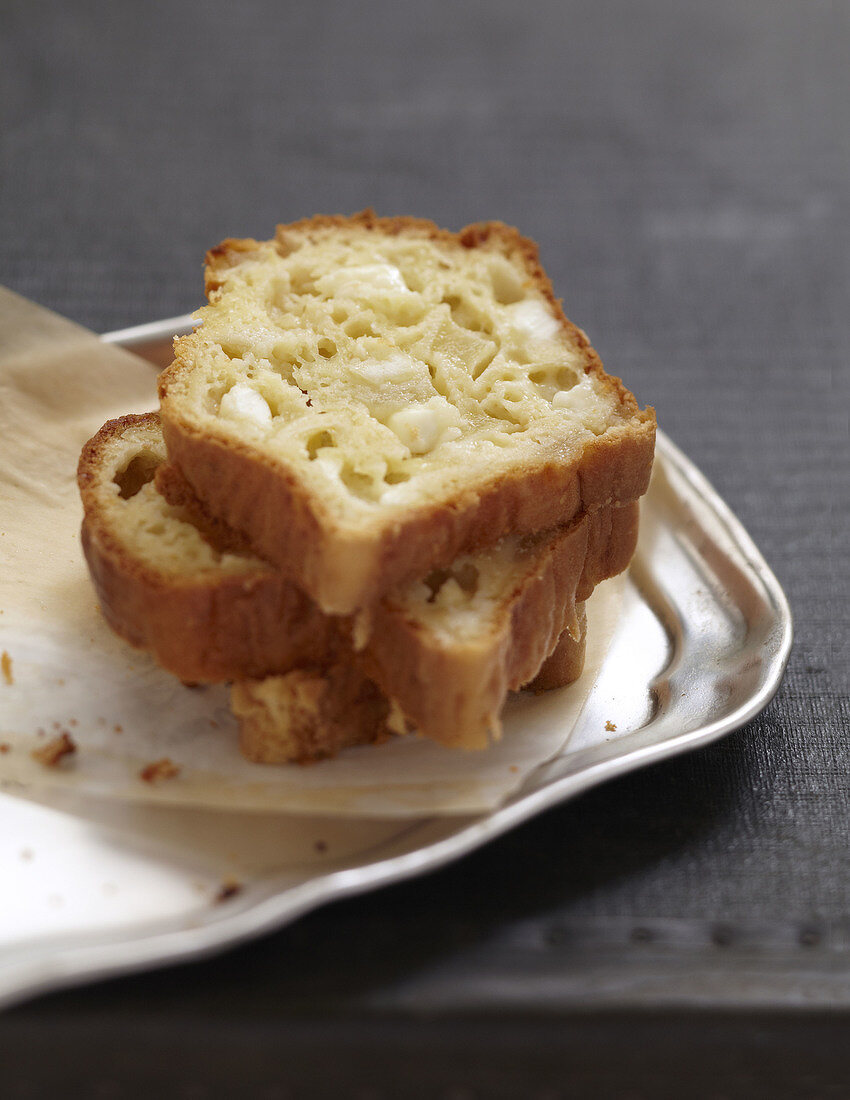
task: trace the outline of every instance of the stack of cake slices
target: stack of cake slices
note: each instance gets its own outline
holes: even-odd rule
[[[528,685],[539,691],[572,682],[581,672],[585,637],[584,603],[598,583],[626,569],[637,540],[638,500],[649,485],[656,421],[618,380],[607,375],[584,334],[565,319],[532,243],[501,223],[481,223],[454,234],[412,218],[381,219],[368,211],[352,217],[316,217],[279,228],[273,241],[228,240],[206,256],[207,305],[196,313],[197,330],[175,341],[175,360],[159,379],[160,411],[110,420],[84,448],[79,467],[85,554],[104,615],[116,632],[186,683],[229,682],[244,755],[258,763],[307,762],[411,730],[453,748],[480,749],[500,735],[500,713],[509,692]]]

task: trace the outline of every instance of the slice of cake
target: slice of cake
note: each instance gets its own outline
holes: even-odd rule
[[[162,666],[186,682],[216,682],[263,676],[300,665],[320,667],[332,660],[339,638],[338,623],[319,612],[314,603],[280,573],[240,546],[239,540],[219,524],[204,524],[198,513],[190,515],[186,508],[170,505],[156,489],[154,476],[167,457],[157,414],[129,415],[107,423],[83,448],[77,476],[84,508],[81,543],[104,617],[112,628],[132,645],[149,650]]]
[[[347,614],[373,603],[378,596],[508,536],[539,532],[639,498],[648,485],[656,421],[618,380],[607,375],[583,333],[565,318],[532,243],[501,223],[482,223],[453,234],[410,218],[381,219],[366,211],[353,217],[317,217],[280,228],[272,241],[228,240],[208,255],[206,277],[209,305],[198,312],[199,330],[175,342],[175,362],[160,377],[161,415],[169,456],[211,516],[244,534],[258,555],[279,568],[328,613]]]

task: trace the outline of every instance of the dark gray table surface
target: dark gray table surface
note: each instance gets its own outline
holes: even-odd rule
[[[621,374],[737,512],[785,586],[795,614],[796,642],[782,689],[761,717],[714,747],[614,782],[562,807],[438,874],[331,907],[220,959],[43,998],[0,1019],[6,1096],[185,1096],[658,1096],[699,1095],[848,1095],[842,1048],[850,1007],[850,746],[848,742],[848,436],[850,325],[850,7],[839,0],[478,2],[401,3],[128,3],[3,0],[0,4],[0,282],[100,332],[180,313],[200,303],[202,253],[225,235],[268,236],[278,220],[365,207],[428,216],[449,227],[499,217],[534,237],[569,315],[587,330],[611,372]]]

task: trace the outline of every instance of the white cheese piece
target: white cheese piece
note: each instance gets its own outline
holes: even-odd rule
[[[524,336],[535,340],[548,341],[555,339],[561,330],[561,326],[549,307],[542,300],[532,299],[527,299],[510,306],[508,310],[513,328],[518,331]]]
[[[372,295],[379,292],[410,293],[398,268],[393,265],[380,263],[339,268],[319,278],[316,282],[317,290],[328,296],[349,297],[357,299],[367,299]]]
[[[222,397],[220,403],[220,414],[224,417],[242,422],[248,422],[264,428],[272,423],[272,415],[270,407],[263,397],[248,385],[240,382],[236,384],[226,393]]]
[[[552,399],[552,405],[554,409],[561,409],[571,412],[583,421],[594,431],[603,431],[607,425],[607,405],[594,390],[590,375],[585,375],[579,383],[567,390],[562,390],[555,393]]]
[[[383,360],[370,359],[363,361],[356,361],[349,364],[349,371],[361,379],[377,387],[391,383],[403,383],[413,381],[424,376],[427,371],[426,365],[403,353],[396,353]]]
[[[391,415],[388,421],[388,426],[398,437],[403,444],[414,454],[422,454],[431,450],[436,444],[441,432],[441,427],[436,412],[424,406],[417,406],[401,410]]]
[[[236,351],[246,362],[255,363],[263,359],[271,359],[274,355],[276,346],[280,343],[281,334],[279,330],[259,324],[255,324],[242,327],[222,333],[220,337],[222,345],[228,348],[232,354]]]
[[[425,404],[414,405],[397,411],[388,418],[387,425],[412,454],[423,454],[430,451],[441,442],[460,438],[459,415],[458,410],[442,397],[434,397]]]

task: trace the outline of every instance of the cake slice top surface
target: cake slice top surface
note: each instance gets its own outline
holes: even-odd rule
[[[352,218],[317,218],[281,228],[273,241],[226,241],[208,256],[207,283],[210,304],[198,312],[199,330],[175,343],[176,364],[164,375],[163,404],[181,408],[199,430],[251,449],[290,470],[341,524],[356,526],[377,512],[450,500],[459,492],[540,460],[543,447],[563,460],[638,411],[631,395],[605,374],[582,332],[564,318],[531,242],[499,223],[487,223],[454,235],[413,219],[378,219],[366,214]]]

